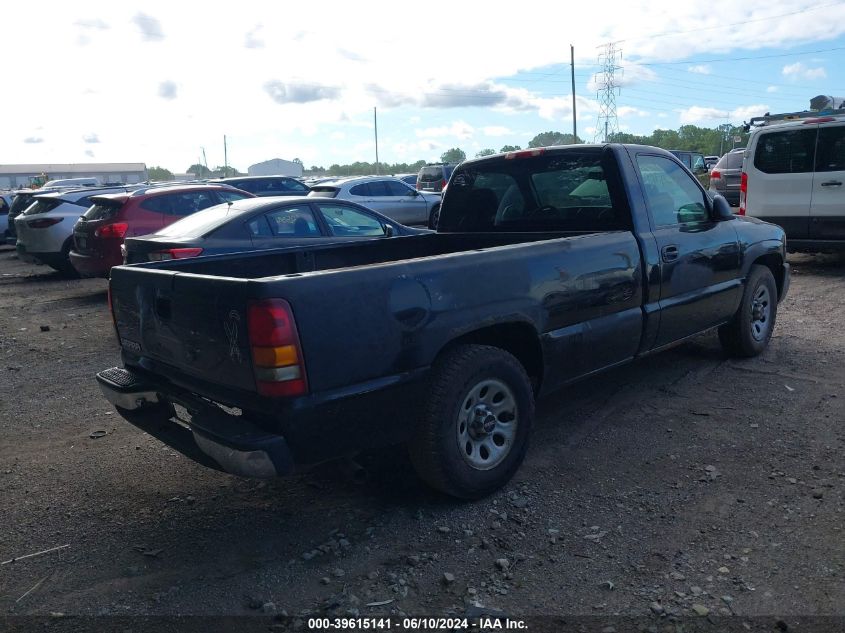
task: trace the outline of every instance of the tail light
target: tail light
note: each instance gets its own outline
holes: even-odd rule
[[[162,261],[176,259],[184,259],[199,256],[203,251],[203,249],[198,247],[194,247],[190,248],[173,248],[149,253],[147,258],[151,261]]]
[[[739,208],[738,215],[745,215],[747,207],[748,185],[748,180],[747,173],[743,171],[741,175]]]
[[[721,173],[717,170],[715,168],[710,172],[710,176],[711,180],[720,179],[721,179]]]
[[[287,301],[280,299],[267,299],[250,302],[248,309],[248,330],[258,394],[274,397],[289,397],[303,395],[308,391],[307,378],[298,334],[291,308]]]
[[[441,191],[446,188],[447,183],[446,179],[443,179],[441,182]]]
[[[65,218],[44,218],[42,219],[31,220],[27,221],[27,226],[31,228],[40,229],[47,228],[51,226],[55,225],[61,222]]]
[[[122,239],[125,235],[128,229],[128,223],[114,223],[104,225],[96,229],[94,233],[95,237],[106,238],[117,238]]]

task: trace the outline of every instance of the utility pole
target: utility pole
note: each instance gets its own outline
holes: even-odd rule
[[[577,136],[576,109],[575,81],[574,66],[574,46],[570,44],[571,54],[571,75],[572,97],[572,106],[573,128],[573,143],[578,143]]]
[[[377,109],[378,108],[374,107],[374,121],[375,143],[375,147],[376,169],[376,175],[380,174],[379,164],[378,149],[378,141],[377,118]]]
[[[226,135],[223,136],[224,152],[224,177],[228,177],[228,169],[227,146],[227,142]]]
[[[202,165],[203,163],[206,169],[206,176],[208,176],[208,172],[209,172],[206,154],[205,149],[204,147],[201,147],[203,160]]]
[[[599,102],[600,108],[594,141],[608,142],[612,135],[619,132],[616,104],[616,97],[618,93],[617,72],[621,76],[622,66],[617,64],[617,58],[621,60],[621,50],[617,48],[617,42],[611,42],[601,47],[602,51],[598,57],[599,63],[602,67],[602,77],[599,81],[597,95]],[[603,127],[604,138],[600,139]]]

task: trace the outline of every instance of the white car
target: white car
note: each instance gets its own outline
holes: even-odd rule
[[[70,274],[75,274],[75,270],[70,263],[68,255],[73,245],[73,226],[78,219],[92,205],[91,196],[130,191],[139,187],[121,187],[99,188],[86,187],[86,188],[47,193],[33,196],[33,203],[21,214],[14,219],[17,238],[16,246],[18,255],[21,260],[31,263],[44,263],[57,270]]]
[[[4,243],[5,239],[8,235],[8,227],[9,211],[15,194],[11,192],[0,192],[0,244]]]
[[[751,120],[749,142],[744,156],[740,186],[740,215],[753,216],[779,225],[786,231],[788,250],[814,252],[845,251],[845,108],[824,113],[806,112],[760,117]]]
[[[397,178],[384,176],[364,176],[339,179],[319,184],[312,187],[309,197],[326,197],[353,201],[405,225],[426,225],[430,228],[435,228],[441,201],[441,194],[423,193],[411,187]]]

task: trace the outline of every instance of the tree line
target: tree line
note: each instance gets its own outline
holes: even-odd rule
[[[748,136],[742,127],[725,124],[714,128],[685,125],[676,130],[657,129],[648,135],[637,135],[625,132],[614,133],[608,140],[612,142],[650,145],[665,149],[695,151],[707,155],[720,156],[735,147],[745,147]],[[375,174],[394,174],[415,173],[428,163],[424,159],[412,163],[402,162],[393,163],[358,161],[348,164],[333,163],[328,167],[313,165],[303,171],[306,176],[351,176]],[[536,135],[525,144],[527,149],[556,145],[581,144],[584,140],[569,133],[547,131]],[[194,174],[199,178],[207,178],[246,175],[234,168],[219,166],[212,170],[200,164],[193,164],[185,171]],[[445,163],[458,163],[468,158],[466,152],[457,146],[442,153],[439,159]],[[475,158],[524,149],[518,145],[504,145],[500,149],[484,148],[476,153]],[[170,180],[174,175],[167,169],[155,166],[147,169],[151,180]],[[301,163],[299,159],[293,161]]]

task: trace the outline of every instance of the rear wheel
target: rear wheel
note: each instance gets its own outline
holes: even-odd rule
[[[761,353],[766,347],[772,335],[776,320],[777,310],[777,288],[773,274],[767,266],[755,265],[751,268],[739,308],[733,320],[719,328],[719,338],[723,347],[729,354],[739,357],[752,357]]]
[[[79,273],[70,262],[69,253],[73,245],[72,239],[68,239],[65,243],[60,253],[55,255],[55,257],[45,262],[53,269],[62,273],[67,277],[76,278],[80,277]]]
[[[522,365],[514,356],[499,348],[480,345],[461,345],[446,353],[433,367],[429,400],[410,447],[411,458],[420,477],[429,485],[447,494],[464,499],[481,498],[501,487],[513,476],[525,456],[534,412],[534,401],[531,383]]]
[[[431,210],[428,225],[428,229],[436,230],[440,212],[440,205],[437,205]]]

